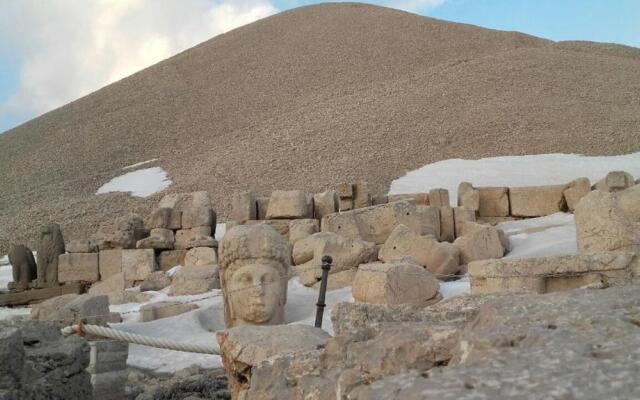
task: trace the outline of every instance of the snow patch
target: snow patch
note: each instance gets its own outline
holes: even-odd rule
[[[465,181],[470,182],[475,186],[507,186],[512,187],[563,184],[580,177],[588,177],[593,183],[602,178],[609,172],[615,170],[623,170],[630,173],[636,177],[640,176],[640,152],[618,156],[596,156],[592,157],[573,154],[549,154],[484,158],[477,160],[450,159],[427,165],[393,181],[388,194],[428,192],[432,188],[448,188],[452,205],[457,205],[457,190],[459,183]]]
[[[135,168],[140,166],[148,164],[159,160],[158,158],[154,158],[149,160],[133,164],[126,166],[122,168],[123,170]]]
[[[141,197],[148,197],[169,187],[172,182],[168,179],[167,174],[161,167],[153,167],[130,172],[114,178],[99,188],[96,194],[101,194],[113,192],[130,192],[132,196]]]

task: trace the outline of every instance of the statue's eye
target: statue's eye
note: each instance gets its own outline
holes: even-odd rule
[[[272,283],[276,281],[275,276],[271,274],[268,274],[263,277],[263,282],[266,283]]]
[[[250,283],[251,281],[251,276],[246,274],[244,274],[239,277],[239,281],[242,283]]]

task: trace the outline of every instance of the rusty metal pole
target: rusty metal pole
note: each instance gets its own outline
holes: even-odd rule
[[[322,273],[321,282],[318,299],[316,306],[317,306],[315,323],[315,327],[320,328],[322,327],[322,324],[324,309],[326,305],[325,302],[325,298],[327,287],[328,276],[331,265],[333,260],[331,256],[323,256],[321,262],[322,260]]]

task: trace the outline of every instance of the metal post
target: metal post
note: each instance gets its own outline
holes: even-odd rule
[[[323,256],[321,262],[322,260],[322,274],[318,300],[316,305],[317,305],[315,324],[315,327],[320,328],[322,327],[322,324],[324,309],[326,305],[325,302],[325,296],[327,288],[327,284],[329,271],[333,260],[331,256]]]

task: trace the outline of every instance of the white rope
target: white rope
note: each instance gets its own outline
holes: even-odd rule
[[[210,354],[219,355],[219,350],[217,346],[196,344],[156,338],[130,333],[101,326],[93,325],[84,324],[80,325],[75,325],[64,328],[61,331],[63,335],[67,336],[74,333],[88,333],[93,335],[115,339],[146,346],[171,350],[195,353]]]

